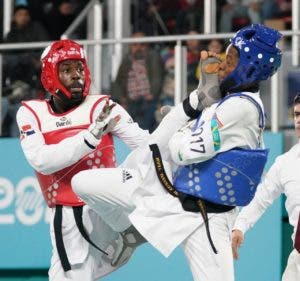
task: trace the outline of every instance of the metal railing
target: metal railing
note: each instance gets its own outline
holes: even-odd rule
[[[175,90],[175,99],[176,103],[180,102],[182,93],[185,93],[186,84],[182,77],[185,77],[184,73],[184,65],[186,65],[184,53],[184,48],[182,44],[183,41],[194,39],[199,40],[207,40],[216,38],[221,39],[227,39],[233,36],[235,33],[208,33],[212,30],[208,27],[212,23],[211,19],[212,17],[211,13],[205,14],[205,29],[206,34],[192,35],[157,36],[153,36],[141,38],[128,38],[106,39],[101,38],[82,40],[78,40],[78,42],[85,46],[102,46],[108,44],[120,45],[134,43],[153,43],[176,42],[175,53],[175,81],[176,85]],[[292,59],[294,67],[299,65],[299,37],[300,33],[299,22],[299,5],[298,0],[293,0],[292,26],[292,30],[285,30],[280,32],[286,37],[292,37]],[[271,104],[271,116],[272,120],[271,127],[272,132],[277,132],[279,127],[279,119],[278,108],[279,104],[278,99],[279,94],[278,83],[279,75],[274,75],[271,79],[271,91],[272,95]],[[33,43],[20,43],[0,44],[0,51],[16,49],[21,50],[41,48],[44,48],[50,44],[50,42],[37,42]],[[215,9],[215,1],[206,0],[205,2],[206,8],[210,5],[211,9]],[[100,64],[98,63],[94,73],[94,77],[100,77]],[[71,25],[68,32],[74,28],[75,24]],[[97,0],[93,0],[90,2],[98,2]],[[1,98],[1,88],[0,90],[0,100]]]
[[[103,13],[102,5],[100,4],[99,0],[91,0],[80,13],[68,28],[61,36],[61,39],[65,39],[69,38],[85,19],[87,19],[87,38],[90,39],[101,40],[103,35],[102,33]],[[92,74],[100,73],[100,71],[102,60],[101,61],[102,51],[101,44],[96,44],[87,48],[87,53],[89,64],[90,69]],[[94,75],[94,85],[96,89],[101,89],[101,75]]]
[[[176,42],[175,50],[175,81],[176,85],[175,90],[175,98],[176,103],[180,102],[182,98],[182,93],[185,93],[185,83],[183,79],[186,76],[183,71],[183,65],[186,65],[185,58],[182,54],[183,50],[182,42],[188,40],[195,39],[200,40],[204,40],[216,38],[225,39],[232,37],[233,33],[220,33],[216,34],[185,35],[171,36],[158,36],[139,38],[108,39],[94,40],[78,40],[78,42],[85,46],[92,46],[110,44],[127,44],[139,42],[142,43]],[[278,83],[279,75],[274,75],[271,79],[271,91],[272,95],[271,104],[271,116],[272,120],[271,127],[272,132],[277,132],[279,127],[278,98],[279,94]],[[20,49],[24,50],[28,49],[44,48],[50,44],[50,42],[35,42],[37,43],[7,44],[0,44],[0,51],[5,50]],[[283,36],[291,36],[294,38],[300,35],[300,31],[282,31]],[[94,76],[101,76],[99,67],[99,72],[94,73]],[[295,56],[295,49],[293,49],[293,57]],[[298,51],[297,49],[296,56],[298,56]]]

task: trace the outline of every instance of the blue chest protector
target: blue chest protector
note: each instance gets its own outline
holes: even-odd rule
[[[260,183],[262,174],[267,160],[268,153],[268,149],[238,149],[240,148],[218,153],[215,157],[204,162],[202,162],[180,167],[174,175],[174,186],[176,190],[217,204],[232,206],[245,206],[251,201],[255,194],[258,184]],[[245,94],[239,93],[226,96],[218,105],[218,106],[227,99],[236,96],[247,98],[256,106],[259,112],[259,126],[262,131],[264,127],[264,114],[262,109],[256,100]]]

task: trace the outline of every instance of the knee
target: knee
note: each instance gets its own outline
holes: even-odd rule
[[[71,185],[74,192],[80,197],[81,197],[87,193],[88,189],[86,188],[87,178],[86,171],[81,171],[73,176],[71,180]]]

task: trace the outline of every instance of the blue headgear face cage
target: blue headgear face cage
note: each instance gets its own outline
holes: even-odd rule
[[[283,35],[276,30],[265,26],[261,24],[253,24],[238,31],[231,40],[231,44],[239,50],[239,63],[232,73],[229,74],[221,83],[231,80],[230,87],[228,90],[234,89],[246,85],[259,82],[267,79],[273,75],[281,65],[282,51],[277,47],[277,43]]]

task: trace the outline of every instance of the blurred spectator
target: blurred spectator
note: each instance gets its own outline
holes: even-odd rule
[[[5,88],[4,89],[2,99],[2,105],[1,103],[2,109],[1,114],[2,132],[2,136],[13,137],[19,137],[19,132],[15,117],[18,110],[23,99],[29,99],[32,97],[30,87],[27,83],[17,80]]]
[[[154,35],[183,34],[192,29],[199,32],[203,30],[203,14],[204,0],[166,0],[162,1],[156,0],[132,0],[132,20],[133,30],[142,29],[147,31],[147,34]]]
[[[168,105],[174,105],[175,82],[175,59],[174,46],[169,46],[161,50],[161,57],[163,62],[164,68],[164,77],[163,81],[161,94],[158,105],[158,110],[159,110],[161,106]],[[156,119],[158,123],[161,121],[160,115],[158,111],[156,114]]]
[[[16,51],[6,51],[5,53],[3,65],[4,77],[4,86],[8,86],[13,82],[19,80],[23,81],[29,84],[30,86],[35,87],[37,82],[40,71],[40,50],[20,50]],[[40,23],[32,21],[27,6],[15,6],[12,24],[10,32],[7,35],[4,40],[5,43],[32,42],[41,41],[48,41],[49,37],[44,27]]]
[[[4,121],[4,131],[7,132],[7,136],[17,136],[17,127],[15,121],[15,112],[20,105],[21,99],[30,99],[37,96],[37,92],[41,89],[39,82],[40,64],[40,50],[15,50],[4,52],[3,61],[3,82],[5,96],[7,96],[7,100],[4,98],[3,102],[10,108],[6,108],[7,114],[3,115]],[[4,39],[4,43],[32,42],[37,41],[48,41],[49,39],[46,31],[43,26],[39,23],[31,20],[30,14],[27,6],[20,5],[15,7],[14,12],[13,19],[10,31]]]
[[[163,68],[160,55],[152,49],[145,43],[134,43],[129,45],[129,53],[125,55],[118,71],[117,77],[112,86],[112,96],[119,101],[119,103],[125,107],[129,113],[142,128],[152,131],[156,125],[154,114],[160,94],[161,90],[163,75]],[[145,33],[141,32],[136,32],[132,34],[132,38],[140,38],[145,36]]]
[[[166,35],[175,33],[177,12],[181,10],[180,0],[166,0],[162,1],[156,0],[132,0],[132,20],[133,30],[145,30],[146,34],[153,35]]]
[[[13,20],[10,31],[7,35],[4,41],[7,42],[23,42],[44,41],[48,41],[49,37],[44,27],[38,22],[32,21],[28,7],[23,5],[20,5],[15,7],[13,16]]]
[[[292,10],[292,0],[277,0],[279,11],[278,16],[281,17],[287,16],[291,16]]]
[[[183,34],[187,32],[189,30],[195,30],[198,32],[203,32],[203,19],[204,1],[202,0],[179,0],[180,8],[178,11],[176,18],[176,26],[177,34]]]
[[[198,86],[198,79],[196,75],[196,73],[200,57],[200,52],[202,47],[199,40],[197,39],[191,39],[186,41],[187,53],[187,93],[189,93],[193,90]],[[195,35],[199,34],[198,32],[194,30],[190,30],[187,34],[188,35]]]
[[[89,0],[30,0],[26,0],[28,8],[30,12],[32,20],[37,21],[43,24],[50,35],[50,39],[53,40],[59,39],[61,34],[64,33],[69,26],[76,17],[89,1]],[[84,21],[75,32],[73,37],[85,38],[86,34],[86,22]],[[24,2],[24,0],[16,0],[15,2],[21,1]]]
[[[262,19],[261,18],[261,8],[262,0],[227,0],[225,4],[221,7],[222,11],[221,14],[219,30],[222,32],[229,32],[236,31],[243,27],[252,23],[261,23]]]
[[[19,5],[28,6],[28,1],[26,0],[15,0],[15,6],[21,6]]]
[[[30,12],[31,17],[33,21],[37,21],[41,23],[45,26],[47,25],[45,23],[46,19],[46,18],[53,5],[53,0],[42,0],[44,1],[36,0],[27,0],[27,5]]]
[[[264,0],[261,4],[261,14],[262,22],[269,26],[274,28],[277,29],[283,30],[292,28],[291,26],[292,18],[291,20],[292,12],[292,0]],[[288,40],[290,39],[289,37]]]
[[[3,1],[0,1],[0,42],[2,42],[3,34],[3,9],[4,11],[3,6]]]
[[[252,24],[259,23],[263,22],[262,21],[261,16],[261,8],[263,1],[264,0],[243,0],[243,4],[247,7],[248,11],[248,15]]]
[[[175,83],[175,59],[174,46],[170,46],[165,48],[161,50],[161,55],[164,66],[165,73],[163,81],[162,89],[162,93],[155,113],[158,124],[161,120],[160,108],[165,105],[174,105]],[[186,41],[187,53],[187,93],[189,93],[193,90],[198,86],[198,79],[196,75],[197,68],[199,61],[200,57],[201,45],[199,40],[191,39]],[[197,35],[199,32],[192,30],[187,33],[189,35]]]
[[[85,4],[87,4],[88,0],[50,0],[44,1],[32,0],[28,0],[32,8],[40,10],[43,16],[43,18],[36,14],[36,17],[38,17],[44,22],[45,26],[49,33],[52,40],[56,40],[60,39],[60,37],[67,29],[76,18],[80,11],[84,8]],[[76,31],[72,36],[72,38],[86,38],[86,25],[82,24]]]
[[[279,11],[278,0],[264,0],[261,5],[261,14],[262,22],[264,22],[266,20],[276,18]]]

